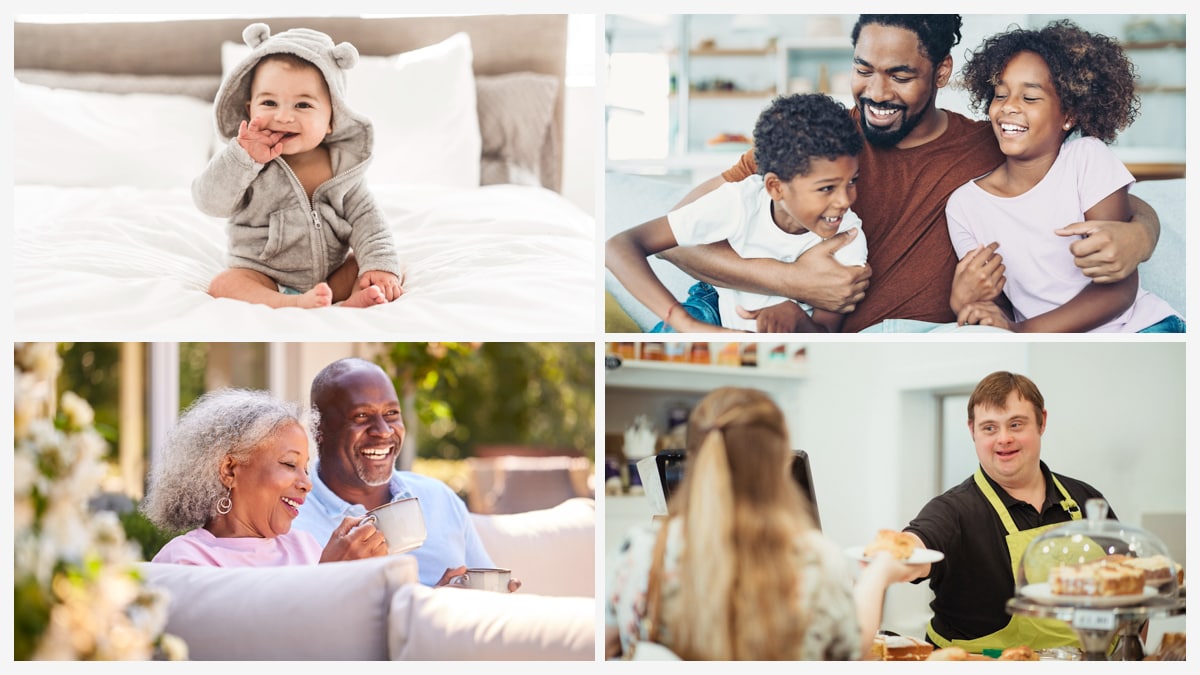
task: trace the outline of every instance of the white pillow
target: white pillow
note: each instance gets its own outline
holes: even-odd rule
[[[410,583],[395,593],[391,610],[388,646],[391,660],[453,660],[530,661],[595,660],[596,607],[594,599],[578,597],[554,597],[526,594],[521,591],[511,594],[444,587],[434,588]]]
[[[39,184],[72,187],[110,187],[119,185],[146,188],[188,188],[208,163],[213,124],[212,105],[189,96],[140,93],[118,94],[55,89],[14,81],[15,103],[13,126],[14,183],[19,184]]]
[[[479,187],[482,149],[470,37],[465,33],[458,33],[438,43],[415,50],[385,57],[362,56],[356,66],[346,71],[347,79],[346,91],[348,107],[372,120],[375,136],[372,162],[366,175],[372,184],[431,184],[453,187]],[[225,75],[250,52],[249,46],[226,42],[222,48],[222,64]]]
[[[522,581],[520,592],[543,595],[595,597],[595,501],[588,498],[571,498],[554,507],[514,514],[483,515],[470,514],[475,528],[494,563],[511,569],[514,577]]]
[[[388,658],[388,619],[395,590],[417,581],[417,563],[411,556],[389,556],[355,561],[293,566],[224,568],[158,563],[138,563],[148,586],[164,587],[170,594],[166,632],[180,637],[187,643],[191,660],[382,660]]]

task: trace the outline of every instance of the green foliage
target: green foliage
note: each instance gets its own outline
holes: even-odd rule
[[[128,541],[136,542],[139,546],[144,560],[150,561],[166,543],[184,532],[169,532],[161,530],[144,516],[138,508],[122,513],[118,516]]]
[[[410,394],[420,426],[418,457],[456,459],[472,456],[479,445],[498,444],[574,450],[594,459],[594,347],[592,343],[536,343],[500,342],[492,343],[398,343],[390,345],[380,364],[391,374],[403,402]]]
[[[110,460],[115,462],[115,449],[118,445],[120,361],[120,343],[68,343],[58,344],[58,352],[62,360],[62,367],[57,382],[59,396],[70,389],[91,404],[95,415],[94,428],[108,443]]]
[[[38,583],[31,575],[16,581],[14,603],[16,609],[14,617],[14,660],[26,661],[32,658],[37,646],[38,639],[45,631],[49,623],[52,601],[48,587]]]

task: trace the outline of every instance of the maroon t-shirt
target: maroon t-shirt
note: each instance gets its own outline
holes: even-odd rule
[[[859,156],[860,174],[858,196],[851,209],[861,218],[868,245],[868,260],[873,272],[865,299],[844,319],[843,332],[855,332],[886,319],[913,319],[943,323],[956,320],[948,302],[957,258],[948,236],[945,207],[950,194],[960,186],[994,169],[1004,161],[989,122],[972,120],[948,110],[948,129],[936,139],[913,148],[878,148],[867,142]],[[737,181],[757,172],[752,149],[743,154],[738,163],[722,174],[725,181]],[[859,111],[851,108],[850,115],[858,122]]]

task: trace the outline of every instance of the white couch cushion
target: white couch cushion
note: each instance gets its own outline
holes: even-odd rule
[[[595,501],[589,498],[571,498],[551,508],[513,514],[491,515],[472,514],[474,525],[486,549],[497,566],[511,568],[513,577],[523,582],[519,593],[555,596],[595,596]]]
[[[190,660],[379,660],[388,658],[388,616],[394,591],[417,580],[417,562],[410,556],[390,556],[363,560],[300,566],[223,568],[157,563],[138,563],[147,585],[166,589],[170,596],[166,632],[180,637],[188,644]]]
[[[594,599],[581,597],[552,597],[526,594],[523,590],[512,594],[443,587],[438,589],[409,583],[394,594],[391,611],[388,646],[391,660],[488,660],[493,661],[530,660],[595,660],[596,609]]]

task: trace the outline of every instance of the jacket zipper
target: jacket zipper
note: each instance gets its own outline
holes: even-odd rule
[[[302,184],[294,172],[286,162],[281,159],[279,161],[292,181],[294,186],[304,197],[304,201],[308,206],[310,213],[310,217],[313,223],[314,229],[319,229],[321,225],[319,215],[315,207],[315,199],[316,193],[315,189],[312,199],[308,197]]]

